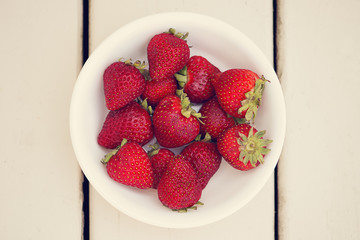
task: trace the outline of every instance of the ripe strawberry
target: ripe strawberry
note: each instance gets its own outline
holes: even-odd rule
[[[169,77],[164,79],[160,81],[158,80],[152,80],[146,81],[145,91],[143,93],[141,97],[142,99],[146,99],[149,105],[153,107],[155,107],[160,101],[162,99],[166,96],[170,95],[174,95],[176,94],[177,84],[176,79],[172,76]]]
[[[158,142],[161,146],[170,148],[179,147],[184,145],[194,140],[199,133],[200,129],[200,124],[197,118],[201,116],[191,108],[189,99],[182,93],[181,98],[175,95],[170,95],[162,99],[156,108],[153,114],[153,118],[154,132]]]
[[[158,188],[158,198],[163,204],[171,209],[176,210],[184,210],[191,207],[196,204],[199,200],[202,193],[202,189],[200,183],[194,170],[191,164],[180,155],[176,155],[171,162],[164,173],[164,174],[159,183]]]
[[[255,73],[250,70],[244,69],[230,69],[218,75],[212,82],[219,102],[224,111],[233,116],[237,118],[245,118],[247,121],[254,120],[256,116],[257,110],[260,105],[262,96],[266,81],[268,81],[263,77],[261,78]]]
[[[186,41],[184,40],[187,36],[187,34],[176,34],[175,29],[170,29],[169,32],[163,33],[158,34],[153,37],[148,44],[147,49],[147,54],[148,58],[149,66],[150,77],[154,80],[161,80],[173,76],[177,72],[183,68],[189,59],[190,55],[190,50],[188,45]]]
[[[259,164],[264,162],[264,156],[271,150],[265,147],[272,142],[272,140],[262,139],[265,134],[265,130],[259,132],[248,124],[240,124],[228,129],[224,131],[218,139],[217,144],[218,149],[220,153],[223,157],[229,164],[235,168],[240,170],[245,171],[252,169],[258,166]]]
[[[230,116],[223,110],[218,102],[216,97],[213,97],[202,105],[199,111],[203,117],[202,120],[203,123],[200,128],[200,132],[203,136],[206,133],[210,134],[211,138],[213,139],[217,139],[220,134],[225,130],[230,127],[232,127],[236,124],[234,119]]]
[[[123,107],[141,95],[145,88],[145,78],[141,73],[136,64],[133,65],[130,61],[120,62],[115,62],[108,66],[104,72],[103,77],[104,90],[106,105],[109,110],[115,110],[119,109]]]
[[[211,83],[211,79],[212,80],[216,74],[220,73],[220,71],[217,67],[212,64],[205,58],[201,56],[192,56],[187,63],[185,68],[175,75],[178,81],[180,86],[183,87],[183,91],[187,94],[191,102],[197,103],[201,103],[209,99],[215,95],[215,91]]]
[[[213,175],[216,173],[220,166],[221,162],[221,156],[217,149],[216,143],[211,142],[199,141],[195,141],[183,149],[181,153],[185,158],[187,160],[191,163],[199,179],[202,189],[204,189]]]
[[[129,186],[136,187],[142,189],[151,188],[153,184],[153,173],[149,157],[143,148],[138,144],[134,142],[127,142],[125,138],[122,143],[117,149],[110,153],[103,159],[103,163],[106,164],[107,173],[112,179],[118,182]]]
[[[153,137],[153,128],[150,115],[147,111],[140,106],[137,102],[134,101],[129,104],[123,108],[117,110],[109,111],[97,139],[99,145],[104,146],[102,147],[113,149],[120,145],[122,140],[125,138],[131,141],[137,142],[141,145],[143,145],[150,141]]]
[[[162,176],[165,171],[167,166],[171,162],[175,155],[173,152],[168,149],[164,148],[159,148],[158,144],[153,146],[153,148],[148,154],[150,157],[150,159],[154,175],[154,177],[153,188],[156,189]]]

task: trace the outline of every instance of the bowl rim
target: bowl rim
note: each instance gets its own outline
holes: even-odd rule
[[[223,31],[233,31],[255,50],[255,54],[259,55],[267,63],[268,67],[272,69],[274,75],[278,78],[272,66],[258,47],[245,35],[238,29],[219,19],[206,15],[190,12],[162,12],[164,13],[151,14],[130,22],[122,26],[112,33],[101,42],[91,54],[83,66],[79,74],[73,90],[71,98],[69,119],[70,127],[70,135],[73,147],[76,157],[81,169],[89,182],[100,195],[115,208],[120,211],[133,218],[151,225],[169,228],[191,228],[206,225],[220,220],[232,214],[248,203],[263,187],[270,177],[274,170],[278,160],[271,167],[272,171],[267,172],[266,181],[262,181],[242,202],[234,206],[226,212],[216,216],[210,217],[201,222],[193,223],[186,222],[181,224],[158,221],[155,219],[150,220],[138,214],[132,212],[125,208],[121,208],[117,202],[105,191],[99,185],[82,159],[78,143],[76,140],[76,131],[75,127],[76,105],[77,107],[76,99],[78,98],[79,90],[84,73],[91,65],[94,60],[101,52],[106,45],[117,37],[119,33],[125,29],[132,28],[141,22],[145,22],[151,20],[153,21],[161,19],[174,18],[190,18],[215,23],[227,29]],[[278,133],[280,141],[277,145],[282,147],[276,151],[279,159],[285,139],[286,122],[285,105],[284,97],[281,90],[282,98],[280,109],[282,113],[280,132]]]

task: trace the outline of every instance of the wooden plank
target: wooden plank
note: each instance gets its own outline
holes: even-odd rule
[[[90,6],[90,50],[93,51],[107,36],[120,27],[133,20],[151,14],[169,11],[190,11],[215,17],[223,20],[238,28],[247,35],[263,50],[270,61],[272,61],[273,52],[272,1],[254,1],[210,1],[206,0],[196,1],[185,0],[169,1],[164,0],[136,1],[131,2],[108,0],[104,1],[92,0]],[[237,239],[241,237],[247,239],[274,239],[274,182],[272,178],[254,200],[232,216],[213,224],[198,228],[177,230],[154,227],[137,221],[116,210],[110,205],[92,188],[90,195],[90,233],[91,239],[102,239],[104,235],[108,239],[148,239],[183,239],[188,236],[199,239]]]
[[[0,88],[0,107],[1,111],[0,138],[0,187],[1,191],[0,198],[0,239],[82,239],[82,200],[81,191],[82,175],[71,146],[69,127],[69,107],[73,86],[81,66],[81,24],[82,14],[81,1],[50,1],[38,0],[36,1],[2,1],[0,12],[1,43],[0,48],[1,55],[0,64],[1,83]]]
[[[146,224],[136,220],[120,212],[109,204],[92,188],[90,194],[91,198],[90,203],[91,207],[90,214],[90,235],[91,239],[102,239],[105,234],[108,240],[119,239],[131,239],[138,240],[145,238],[151,240],[180,240],[188,238],[193,239],[209,239],[214,240],[219,239],[236,240],[241,238],[246,239],[274,239],[274,223],[273,219],[274,215],[273,198],[273,179],[270,179],[259,194],[254,199],[241,209],[230,216],[217,222],[196,228],[184,229],[173,229],[157,227]]]
[[[280,0],[279,5],[279,55],[278,67],[287,105],[287,132],[284,149],[279,165],[279,212],[280,239],[360,239],[360,177],[359,173],[360,163],[357,155],[360,114],[360,102],[358,96],[360,88],[360,29],[358,25],[360,21],[360,1],[354,1],[288,1]]]

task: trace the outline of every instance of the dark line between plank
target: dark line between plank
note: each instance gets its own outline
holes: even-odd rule
[[[89,0],[83,0],[83,20],[82,47],[82,56],[83,64],[85,63],[89,56]]]
[[[278,28],[277,30],[278,24],[278,20],[277,22],[278,16],[278,8],[277,1],[279,0],[273,0],[273,52],[273,63],[275,72],[277,72],[278,68],[277,63],[278,43],[277,34]],[[275,240],[279,240],[279,218],[278,209],[279,205],[278,198],[278,169],[276,165],[274,172],[274,238]]]
[[[89,240],[90,238],[90,228],[89,230],[90,219],[89,214],[90,216],[89,207],[89,182],[85,175],[83,177],[82,192],[83,190],[83,204],[82,208],[83,214],[83,240]],[[82,4],[83,4],[83,16],[82,22],[83,20],[83,25],[82,30],[83,28],[82,37],[82,61],[84,65],[89,56],[89,0],[83,0]]]
[[[87,179],[84,174],[82,187],[83,191],[83,204],[82,208],[83,214],[83,239],[85,240],[89,240],[89,183]]]

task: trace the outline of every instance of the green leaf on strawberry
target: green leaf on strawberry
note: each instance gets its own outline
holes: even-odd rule
[[[260,77],[262,78],[257,79],[255,83],[255,87],[250,91],[246,93],[245,92],[246,99],[242,100],[241,102],[242,106],[237,110],[239,114],[246,110],[245,119],[248,121],[252,121],[253,123],[257,113],[258,108],[261,104],[263,93],[265,87],[265,83],[269,81],[263,77],[265,76]]]
[[[230,165],[239,170],[243,171],[247,171],[256,167],[260,164],[264,162],[264,156],[271,150],[266,146],[272,142],[272,140],[264,139],[265,131],[257,131],[255,128],[248,124],[241,124],[230,128],[224,131],[218,139],[217,144],[218,149],[220,153],[223,157]]]
[[[266,139],[262,139],[266,132],[265,130],[261,131],[259,131],[254,134],[254,128],[252,127],[249,131],[249,132],[248,136],[244,135],[243,133],[239,132],[239,138],[237,138],[237,141],[240,147],[240,151],[239,160],[243,162],[245,165],[250,161],[251,165],[255,167],[257,162],[264,163],[264,158],[263,156],[270,152],[270,149],[266,148],[265,147],[272,142],[272,140]]]

